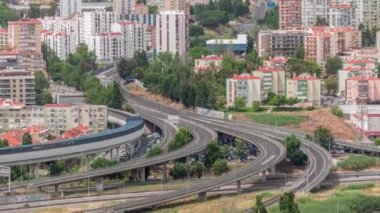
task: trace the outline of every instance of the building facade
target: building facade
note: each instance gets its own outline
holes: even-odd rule
[[[306,28],[315,26],[318,18],[327,22],[328,20],[328,6],[329,0],[302,0],[301,6],[302,10],[301,15],[302,23],[302,27]]]
[[[301,4],[302,0],[280,0],[278,1],[279,7],[279,29],[282,30],[300,30],[302,29],[301,20]]]
[[[33,74],[24,70],[0,70],[0,99],[10,99],[17,103],[21,103],[27,105],[36,105],[35,97],[36,99],[35,86],[35,78]]]
[[[287,79],[286,86],[286,97],[289,98],[297,98],[299,101],[310,104],[312,106],[320,106],[321,96],[321,83],[320,79],[315,77],[316,76],[310,76],[305,74],[303,75],[302,75]]]
[[[118,32],[103,32],[95,36],[91,36],[89,42],[88,40],[89,45],[88,46],[90,50],[93,50],[96,56],[98,61],[112,62],[117,59],[121,58],[122,54],[122,33]]]
[[[363,100],[368,103],[379,102],[380,100],[380,79],[376,77],[369,77],[357,76],[352,78],[346,79],[346,86],[345,90],[346,104],[356,104],[360,101],[358,100]]]
[[[292,56],[296,48],[304,46],[304,38],[307,34],[307,32],[300,30],[268,30],[266,31],[260,31],[258,37],[258,52],[259,56],[285,57]]]
[[[63,17],[67,17],[72,15],[76,13],[81,13],[82,11],[82,1],[74,0],[60,0],[59,8],[60,10],[60,16]]]
[[[223,57],[222,55],[218,56],[219,55],[208,55],[206,56],[202,55],[202,57],[198,59],[195,60],[195,63],[194,70],[196,73],[201,72],[205,70],[213,70],[218,71],[222,65]]]
[[[354,5],[350,3],[330,3],[329,10],[328,22],[330,27],[357,27],[358,25],[356,18],[356,11]]]
[[[263,82],[265,94],[265,99],[267,98],[267,94],[271,92],[277,95],[285,95],[286,87],[285,89],[286,78],[285,71],[283,68],[275,67],[263,67],[253,72],[253,74],[261,78]]]
[[[42,41],[55,52],[60,59],[65,60],[66,60],[68,56],[70,53],[74,53],[76,50],[76,46],[77,42],[75,37],[71,34],[69,34],[62,32],[53,33],[49,31],[44,31],[42,34]]]
[[[131,14],[134,10],[134,8],[136,4],[136,0],[113,0],[113,12],[119,14]]]
[[[8,22],[9,41],[9,45],[12,50],[31,51],[38,52],[36,53],[41,53],[41,22],[36,19],[21,19],[17,21],[12,21]]]
[[[261,103],[264,99],[264,86],[262,82],[260,77],[254,75],[246,74],[242,74],[240,75],[236,75],[231,78],[226,79],[226,91],[227,107],[233,106],[237,98],[242,98],[246,103],[246,107],[252,107],[253,102],[257,102]]]

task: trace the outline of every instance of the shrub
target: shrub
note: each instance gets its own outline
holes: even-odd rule
[[[174,179],[178,179],[182,178],[187,177],[189,170],[189,165],[188,165],[184,163],[181,163],[177,162],[175,163],[174,164],[173,173],[173,177]]]
[[[103,158],[100,157],[96,159],[91,163],[91,168],[94,169],[104,168],[107,167],[117,164],[117,162],[115,161],[113,161]]]
[[[180,128],[178,133],[176,135],[172,142],[169,145],[169,151],[172,151],[180,148],[187,144],[187,143],[193,139],[193,136],[189,130],[184,128]]]
[[[343,118],[344,114],[343,116],[343,112],[338,106],[334,105],[336,106],[332,106],[331,109],[332,114],[333,114],[338,117]]]
[[[153,148],[149,150],[147,157],[152,157],[157,156],[162,154],[162,149],[160,147],[156,146],[154,147]]]
[[[218,176],[229,171],[231,169],[228,166],[227,162],[228,161],[219,159],[214,162],[212,170],[214,174]]]
[[[359,190],[373,188],[374,186],[374,184],[370,183],[362,183],[364,184],[359,184],[349,185],[341,189],[341,191],[352,190]]]
[[[376,138],[374,142],[376,146],[380,146],[380,138]]]
[[[352,170],[359,171],[375,165],[376,165],[377,161],[378,160],[374,157],[372,157],[361,155],[353,155],[355,156],[351,156],[344,160],[338,163],[338,167],[339,167],[345,170]]]

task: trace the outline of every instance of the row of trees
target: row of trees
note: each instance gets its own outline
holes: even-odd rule
[[[201,162],[199,161],[192,165],[186,163],[176,162],[174,164],[172,175],[174,179],[179,179],[189,177],[194,177],[201,178],[203,175],[204,168],[204,164]]]
[[[280,197],[279,206],[280,212],[285,213],[298,213],[300,212],[298,206],[298,205],[295,201],[295,194],[292,192],[286,192]],[[253,209],[255,213],[266,213],[268,212],[263,202],[262,201],[262,196],[258,195],[260,196],[256,196],[256,203],[254,209]]]
[[[69,54],[68,58],[64,61],[59,59],[56,54],[45,45],[43,45],[42,52],[47,65],[48,72],[54,81],[63,83],[69,86],[85,92],[87,102],[91,104],[99,104],[106,105],[113,108],[121,109],[124,101],[124,97],[120,87],[115,83],[110,86],[103,86],[98,79],[90,75],[96,70],[96,55],[91,51],[89,51],[87,45],[81,43],[77,48],[76,52],[72,54]],[[48,95],[41,92],[41,101]],[[44,86],[39,86],[41,90]]]

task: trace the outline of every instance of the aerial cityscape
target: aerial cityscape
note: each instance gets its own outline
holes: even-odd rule
[[[113,212],[202,213],[268,212],[281,213],[380,213],[380,0],[0,0],[0,212],[15,213],[109,213]]]

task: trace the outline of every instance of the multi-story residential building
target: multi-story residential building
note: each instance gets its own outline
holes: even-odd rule
[[[226,79],[226,92],[227,106],[233,106],[235,101],[238,97],[243,99],[246,103],[246,107],[252,107],[253,102],[257,102],[261,103],[264,99],[264,91],[263,87],[264,87],[263,83],[260,77],[254,75],[246,74],[242,74],[240,75],[236,75],[231,78]]]
[[[246,52],[248,45],[248,41],[247,34],[238,34],[236,39],[213,39],[206,41],[206,46],[209,50],[214,51],[225,51],[233,53],[237,55],[240,55]]]
[[[280,0],[278,1],[279,7],[279,26],[280,30],[301,30],[301,1],[303,0]]]
[[[379,28],[380,26],[380,1],[376,0],[355,0],[354,3],[357,9],[356,10],[356,18],[358,23],[362,23],[370,28],[376,27]]]
[[[356,14],[355,7],[350,3],[331,3],[328,9],[329,11],[329,15],[328,20],[330,28],[331,27],[356,27],[359,25],[356,21]]]
[[[46,70],[46,66],[41,53],[37,53],[33,51],[0,51],[0,69],[12,68],[17,69],[23,69],[29,72],[41,71],[45,72]]]
[[[148,12],[148,6],[146,6],[146,5],[142,3],[139,3],[135,5],[134,10],[134,14],[148,14],[149,10]]]
[[[62,33],[71,34],[76,42],[76,46],[80,43],[84,43],[85,42],[84,29],[85,29],[84,24],[84,19],[82,14],[76,14],[75,16],[68,18],[70,17],[45,17],[41,19],[39,19],[41,22],[43,31],[49,31],[53,33],[62,32]]]
[[[71,34],[60,32],[53,33],[49,31],[43,31],[42,34],[42,41],[54,51],[60,59],[64,60],[67,59],[67,58],[70,53],[74,53],[76,50],[76,46],[77,42],[75,41],[75,37]]]
[[[89,37],[92,36],[105,32],[111,32],[112,30],[112,24],[118,21],[119,20],[118,16],[115,12],[111,12],[103,10],[94,10],[96,11],[83,12],[83,30],[85,42],[89,41]]]
[[[263,85],[263,88],[265,92],[265,99],[267,98],[267,94],[271,92],[276,94],[279,95],[285,95],[285,85],[286,77],[285,72],[283,68],[275,67],[262,67],[252,73],[256,76],[261,77]]]
[[[11,49],[15,50],[30,51],[34,51],[41,54],[41,22],[36,19],[21,19],[17,21],[12,21],[8,22],[9,41],[9,45]]]
[[[90,37],[88,43],[89,50],[90,50],[94,51],[97,57],[97,60],[101,61],[112,62],[117,59],[121,58],[122,54],[122,42],[123,38],[122,33],[118,32],[102,32],[104,33],[99,33],[98,35]]]
[[[151,52],[156,49],[156,27],[153,25],[149,25],[147,28],[146,34],[145,35],[145,39],[147,46],[147,52]]]
[[[28,5],[34,4],[43,5],[47,5],[55,2],[55,0],[20,0],[19,3],[21,5],[30,6]]]
[[[346,104],[356,104],[358,101],[363,102],[379,102],[380,100],[380,79],[376,77],[357,76],[352,78],[346,79],[346,86],[345,90]]]
[[[259,56],[274,56],[287,57],[293,55],[296,48],[304,46],[304,38],[307,34],[307,31],[297,30],[268,30],[266,31],[260,31],[258,37],[258,52]]]
[[[120,21],[118,22],[113,24],[112,27],[112,31],[116,32],[120,32],[122,35],[122,41],[121,54],[123,57],[132,58],[134,53],[134,52],[138,52],[147,51],[147,39],[146,35],[147,29],[147,25],[140,23],[132,21]]]
[[[195,60],[195,63],[194,70],[196,73],[201,72],[207,70],[211,70],[218,71],[220,68],[223,60],[223,56],[221,54],[220,56],[216,55],[208,55],[206,56],[202,55],[202,57],[198,59]]]
[[[331,56],[335,56],[338,52],[336,43],[337,37],[333,34],[328,31],[327,31],[325,27],[312,27],[314,28],[309,28],[309,31],[307,36],[306,34],[304,41],[305,57],[306,59],[316,61],[320,66],[324,66],[324,62]]]
[[[321,96],[321,83],[320,79],[314,76],[310,76],[305,74],[299,76],[287,79],[286,86],[286,94],[287,98],[297,98],[299,101],[307,103],[313,106],[320,106]]]
[[[264,67],[273,67],[284,68],[286,63],[288,60],[288,58],[286,57],[273,57],[269,58],[270,59],[264,61],[263,64]]]
[[[322,20],[328,21],[328,6],[329,0],[302,0],[301,7],[302,11],[301,14],[302,23],[302,27],[306,28],[315,26],[318,18]]]
[[[136,0],[113,0],[113,12],[119,14],[131,14],[133,11],[136,4]]]
[[[164,11],[157,14],[156,33],[156,49],[157,53],[166,52],[171,52],[172,54],[176,54],[180,56],[184,56],[186,49],[186,20],[184,12],[174,11]]]
[[[338,92],[342,92],[344,94],[346,87],[346,80],[351,78],[359,76],[366,77],[370,77],[375,75],[375,73],[372,69],[368,69],[358,66],[353,66],[351,67],[346,67],[338,71]]]
[[[4,50],[8,48],[9,44],[8,37],[9,37],[8,33],[8,29],[4,28],[0,28],[0,50]]]
[[[63,17],[67,17],[72,15],[76,13],[81,13],[82,11],[82,1],[78,0],[60,0],[59,9],[60,7],[60,16]]]
[[[26,105],[35,105],[35,100],[36,96],[35,91],[35,78],[33,74],[24,70],[0,70],[0,98],[5,99],[11,99],[15,102],[22,103]]]

